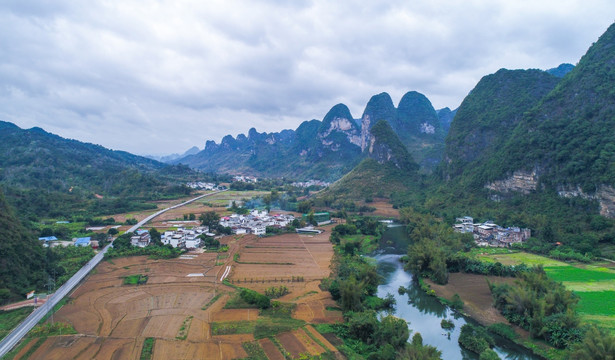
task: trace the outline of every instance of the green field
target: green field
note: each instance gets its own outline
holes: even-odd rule
[[[615,269],[604,267],[605,263],[581,264],[571,264],[547,258],[542,256],[520,252],[508,253],[497,252],[493,253],[475,254],[476,257],[484,261],[494,262],[498,261],[506,265],[514,265],[522,263],[529,265],[543,265],[548,276],[554,280],[562,283],[568,289],[573,291],[579,298],[577,310],[585,321],[597,324],[615,333]]]
[[[15,310],[7,311],[0,311],[0,339],[3,339],[9,332],[32,312],[33,308],[31,307],[24,307]]]
[[[240,201],[244,199],[251,199],[254,197],[263,196],[271,193],[268,191],[226,191],[204,198],[202,202],[220,206],[228,206],[230,201]]]

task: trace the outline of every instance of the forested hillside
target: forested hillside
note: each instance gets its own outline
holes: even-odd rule
[[[194,175],[190,169],[177,166],[173,167],[153,160],[120,151],[112,151],[101,146],[62,138],[38,128],[24,130],[11,123],[0,121],[0,184],[4,188],[8,201],[16,207],[20,214],[39,217],[52,216],[64,216],[80,209],[95,213],[115,213],[130,208],[130,199],[153,199],[189,193],[188,189],[174,185],[172,179],[176,177],[189,177]]]

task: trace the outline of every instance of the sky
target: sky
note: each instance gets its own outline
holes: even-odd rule
[[[372,95],[388,91],[396,105],[407,91],[419,91],[428,97],[435,108],[456,108],[482,77],[502,69],[548,69],[563,63],[576,64],[589,47],[615,21],[615,1],[609,0],[447,0],[330,1],[216,0],[159,0],[53,1],[5,0],[0,3],[0,120],[12,122],[23,128],[39,127],[61,136],[139,154],[160,155],[183,152],[194,145],[202,149],[206,140],[218,141],[227,134],[247,133],[250,128],[268,132],[296,128],[303,120],[320,119],[337,103],[345,103],[357,119]]]

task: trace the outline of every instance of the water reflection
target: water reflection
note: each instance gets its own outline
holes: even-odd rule
[[[378,296],[385,297],[388,293],[392,294],[397,302],[392,314],[408,321],[410,329],[414,332],[420,332],[425,344],[436,346],[442,353],[442,359],[478,359],[477,355],[461,348],[458,342],[461,327],[470,320],[458,315],[438,302],[435,298],[427,295],[414,283],[411,274],[405,271],[400,261],[401,255],[393,254],[389,251],[382,251],[372,257],[378,262],[378,270],[384,279],[384,283],[378,287]],[[536,360],[540,359],[521,347],[503,338],[495,337],[496,345],[495,350],[502,359],[519,360]],[[445,318],[453,322],[455,326],[452,330],[448,331],[441,328],[441,320]],[[400,285],[408,290],[402,294],[398,292]],[[403,244],[400,240],[390,241]]]

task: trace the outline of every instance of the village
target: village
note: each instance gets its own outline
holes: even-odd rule
[[[531,235],[531,230],[526,228],[512,227],[503,228],[502,226],[496,224],[492,221],[486,221],[483,223],[474,223],[474,219],[468,215],[457,219],[453,227],[456,232],[463,233],[469,233],[473,234],[474,239],[477,245],[483,247],[489,246],[492,247],[509,247],[513,244],[517,243],[521,243],[527,240]]]

